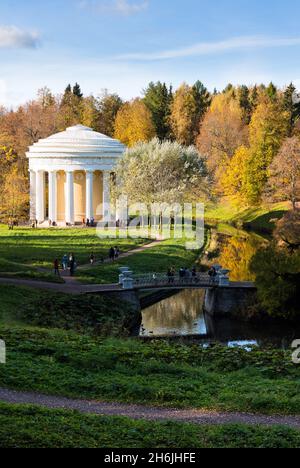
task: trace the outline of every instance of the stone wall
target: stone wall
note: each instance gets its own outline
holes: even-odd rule
[[[212,316],[226,316],[230,315],[234,312],[247,306],[252,302],[256,295],[257,291],[255,286],[248,286],[235,286],[221,287],[211,288],[206,290],[205,299],[205,303],[204,308],[205,312]]]

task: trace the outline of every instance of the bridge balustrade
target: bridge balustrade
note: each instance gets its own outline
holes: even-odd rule
[[[156,273],[147,273],[149,274],[135,275],[133,277],[133,286],[138,288],[145,287],[153,287],[151,286],[164,287],[168,286],[171,287],[175,287],[177,286],[181,288],[184,286],[189,287],[210,287],[218,285],[218,278],[211,278],[208,274],[204,273],[199,273],[195,276],[191,277],[182,277],[178,274],[174,276],[170,277],[166,274]]]

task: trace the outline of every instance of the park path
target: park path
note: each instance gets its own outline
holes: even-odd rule
[[[241,413],[236,412],[234,413],[213,411],[192,409],[183,410],[152,407],[146,406],[115,403],[108,403],[86,400],[81,400],[45,395],[36,393],[22,392],[0,388],[0,401],[11,404],[21,404],[38,405],[50,409],[58,409],[75,410],[85,414],[91,414],[105,416],[117,416],[128,417],[136,420],[161,421],[170,421],[185,422],[202,425],[239,424],[255,425],[276,426],[280,425],[292,428],[300,429],[300,415],[294,416],[272,416]]]
[[[54,283],[43,281],[24,279],[10,278],[0,277],[0,284],[4,284],[11,285],[28,287],[43,290],[54,291],[67,294],[78,295],[97,292],[106,292],[119,290],[123,289],[117,284],[91,284],[91,285],[79,283],[76,277],[70,277],[68,270],[67,272],[61,272],[61,276],[66,283]],[[155,247],[161,243],[161,241],[157,240],[124,253],[120,254],[118,260],[146,251]],[[79,271],[87,270],[92,267],[89,263],[78,267]],[[39,268],[39,272],[49,272],[49,269]],[[106,264],[111,262],[108,258],[103,261]],[[97,262],[92,266],[102,265],[102,262]]]
[[[22,287],[27,287],[40,290],[51,291],[55,291],[55,292],[73,295],[79,295],[91,293],[102,292],[108,292],[122,290],[119,284],[106,284],[102,285],[98,284],[93,284],[89,285],[81,284],[72,278],[64,283],[53,283],[40,281],[20,279],[4,278],[0,278],[0,284],[11,285]]]

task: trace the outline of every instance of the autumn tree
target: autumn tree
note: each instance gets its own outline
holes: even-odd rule
[[[297,137],[292,137],[285,140],[280,150],[274,159],[270,167],[269,174],[269,178],[266,192],[269,198],[274,201],[291,201],[294,210],[295,210],[300,199],[300,139]]]
[[[116,117],[119,111],[123,105],[123,101],[118,94],[109,94],[106,90],[99,100],[99,120],[97,128],[98,131],[108,136],[113,137],[115,133],[115,129]]]
[[[246,178],[248,163],[250,155],[249,149],[245,146],[240,146],[236,151],[234,155],[228,164],[221,178],[222,187],[225,195],[229,197],[233,203],[239,205],[244,205],[248,203],[247,196],[247,185],[246,187],[247,180]]]
[[[173,134],[178,142],[184,145],[188,145],[195,144],[197,137],[199,133],[200,125],[207,110],[210,104],[210,96],[207,90],[199,80],[195,85],[191,87],[184,82],[175,93],[171,111],[171,123]]]
[[[170,119],[171,110],[171,106],[173,99],[173,94],[172,87],[168,88],[166,84],[160,82],[154,83],[152,81],[144,91],[144,102],[151,113],[153,122],[156,132],[157,137],[161,140],[169,138],[171,134]]]
[[[0,213],[1,219],[6,221],[10,219],[27,219],[29,206],[29,189],[28,178],[19,173],[17,165],[15,163],[5,177],[2,185],[0,203]]]
[[[250,149],[251,155],[248,161],[247,176],[247,198],[249,203],[258,203],[260,200],[268,180],[268,173],[270,166],[279,150],[282,143],[288,132],[288,114],[283,109],[280,103],[267,98],[258,105],[253,115],[250,125]]]
[[[239,147],[247,143],[248,136],[246,127],[243,122],[242,113],[239,104],[236,99],[233,99],[230,94],[221,94],[214,97],[211,105],[202,122],[200,134],[197,140],[197,147],[200,153],[206,157],[209,169],[214,174],[215,180],[219,183],[224,170]]]
[[[152,120],[152,116],[149,110],[141,99],[136,99],[123,105],[117,114],[115,126],[115,137],[129,147],[133,147],[137,142],[149,142],[155,135],[155,129]]]
[[[92,128],[96,131],[98,130],[100,117],[99,104],[97,99],[93,96],[88,96],[82,100],[81,111],[81,118],[80,122],[85,126]]]

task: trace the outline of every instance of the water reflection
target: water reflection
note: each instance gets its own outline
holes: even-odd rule
[[[141,336],[149,337],[174,336],[183,336],[192,335],[194,339],[198,336],[199,342],[202,346],[208,346],[213,342],[219,342],[231,347],[243,347],[250,350],[253,346],[270,346],[288,349],[293,341],[300,338],[300,327],[286,323],[270,323],[266,322],[258,323],[250,323],[227,318],[215,318],[203,313],[204,296],[205,292],[200,290],[185,290],[146,309],[143,312],[143,324],[140,331]]]
[[[230,276],[232,281],[255,281],[255,275],[250,272],[250,263],[253,257],[264,242],[263,239],[255,235],[246,234],[234,237],[228,237],[220,243],[220,255],[218,261],[220,264],[231,271]]]
[[[144,336],[184,336],[189,335],[198,336],[202,346],[209,346],[211,342],[217,341],[232,347],[241,346],[247,349],[256,346],[272,346],[286,348],[290,348],[292,341],[300,338],[300,327],[285,323],[277,324],[265,322],[255,324],[224,318],[213,318],[203,313],[205,291],[197,290],[185,290],[143,311],[143,323],[140,334]],[[218,263],[231,270],[230,277],[232,281],[254,281],[254,277],[249,270],[251,259],[266,240],[257,234],[235,230],[230,226],[231,237],[226,230],[216,233],[216,243],[207,255],[207,258],[202,260],[206,264]]]
[[[154,336],[185,335],[206,335],[206,326],[204,316],[202,312],[205,292],[201,290],[185,290],[167,299],[166,299],[155,305],[148,308],[143,311],[143,322],[141,332],[142,336]]]

